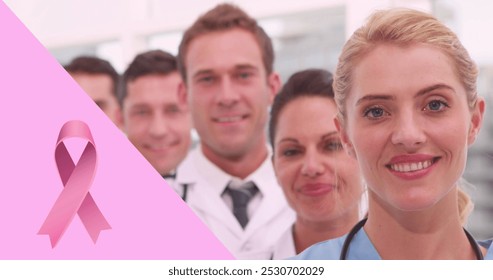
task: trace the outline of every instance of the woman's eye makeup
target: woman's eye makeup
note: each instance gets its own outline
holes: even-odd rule
[[[450,107],[448,103],[444,100],[440,99],[434,99],[429,102],[426,105],[423,109],[424,111],[439,112],[445,110],[445,109]]]
[[[299,149],[291,148],[287,148],[282,151],[282,156],[287,157],[291,157],[296,155],[300,153],[300,150]]]
[[[333,139],[332,140],[328,140],[328,141],[324,143],[324,149],[328,151],[339,151],[343,149],[342,141]]]
[[[376,106],[371,106],[364,110],[363,115],[365,117],[371,119],[377,119],[385,116],[389,114],[381,107],[379,106],[374,105]]]

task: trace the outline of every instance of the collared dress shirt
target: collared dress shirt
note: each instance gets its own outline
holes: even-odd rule
[[[259,190],[247,207],[247,212],[249,216],[249,221],[244,230],[233,214],[231,198],[224,194],[224,190],[233,177],[226,173],[211,162],[203,155],[200,145],[188,154],[186,158],[177,169],[177,177],[173,185],[178,194],[183,193],[183,186],[188,186],[186,202],[197,215],[236,258],[241,259],[270,259],[274,246],[283,233],[294,223],[294,212],[288,205],[281,188],[277,183],[269,155],[258,168],[243,181],[253,181]]]

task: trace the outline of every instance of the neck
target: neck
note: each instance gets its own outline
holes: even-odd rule
[[[295,222],[293,230],[293,236],[295,245],[296,253],[300,253],[307,248],[316,243],[342,236],[348,233],[351,229],[358,221],[358,211],[356,210],[335,220],[331,220],[322,222],[318,221],[310,221],[302,219],[298,216]]]
[[[268,151],[265,141],[258,141],[260,142],[247,151],[245,152],[233,154],[218,153],[212,150],[211,148],[204,144],[201,145],[202,152],[207,159],[228,174],[239,178],[244,179],[258,169],[268,156]]]
[[[382,259],[412,259],[416,260],[435,259],[477,259],[474,251],[462,227],[457,209],[457,191],[452,191],[435,205],[424,210],[414,211],[405,211],[393,209],[380,200],[376,195],[370,191],[368,220],[364,228],[366,232]]]

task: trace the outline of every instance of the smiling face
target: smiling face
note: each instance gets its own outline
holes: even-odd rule
[[[239,158],[247,156],[254,149],[265,149],[265,127],[268,116],[268,109],[279,86],[278,76],[274,73],[267,75],[262,60],[261,52],[257,42],[250,32],[240,29],[230,29],[232,30],[214,32],[199,36],[191,42],[185,58],[187,73],[186,88],[193,118],[195,128],[199,134],[204,154],[228,158]]]
[[[291,207],[296,211],[298,218],[306,221],[315,222],[333,221],[339,218],[351,222],[358,218],[358,206],[363,190],[356,160],[345,153],[342,147],[340,138],[333,121],[337,111],[333,100],[325,97],[311,96],[297,98],[286,105],[279,114],[277,129],[274,140],[275,146],[273,160],[274,167],[277,178]]]
[[[446,197],[456,195],[452,191],[465,168],[468,145],[472,144],[481,124],[483,101],[479,100],[474,109],[469,108],[464,87],[460,82],[449,57],[436,48],[420,44],[415,44],[403,47],[382,43],[361,59],[354,69],[352,85],[346,103],[347,116],[343,128],[343,137],[357,158],[373,199],[387,208],[409,211],[423,210],[433,206]],[[451,203],[457,203],[457,199],[447,199]]]
[[[128,82],[127,87],[128,93],[123,103],[123,127],[129,139],[158,172],[163,175],[173,171],[186,155],[190,146],[191,140],[190,132],[191,128],[191,122],[188,110],[186,104],[178,102],[178,85],[181,81],[179,74],[175,72],[167,75],[155,74],[142,76],[132,81]]]

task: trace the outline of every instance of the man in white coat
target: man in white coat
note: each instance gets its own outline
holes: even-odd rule
[[[178,169],[174,187],[194,211],[237,258],[246,259],[263,259],[272,257],[268,254],[281,235],[294,222],[294,214],[287,204],[281,189],[277,183],[270,160],[271,154],[267,145],[265,130],[268,118],[268,109],[280,87],[280,77],[273,69],[274,55],[271,40],[257,22],[236,6],[228,4],[221,4],[200,17],[196,21],[185,33],[179,48],[178,65],[184,82],[180,88],[180,97],[188,100],[195,128],[200,136],[200,145],[190,153]]]

